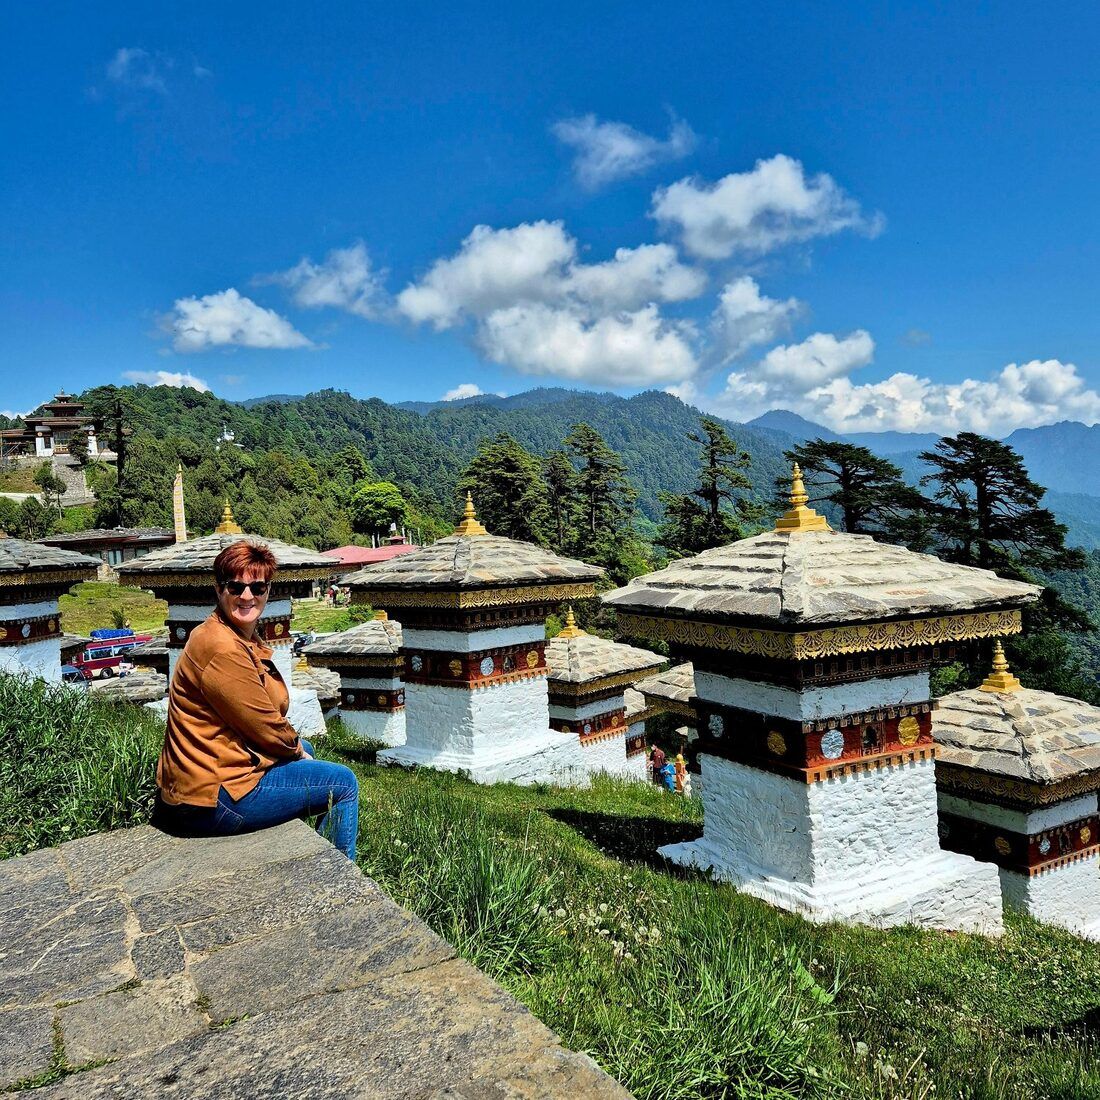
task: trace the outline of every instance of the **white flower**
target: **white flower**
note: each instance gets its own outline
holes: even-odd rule
[[[566,909],[558,907],[555,911],[555,916],[559,918],[564,918],[567,914]]]
[[[606,913],[609,907],[606,902],[601,902],[598,907],[600,913]]]

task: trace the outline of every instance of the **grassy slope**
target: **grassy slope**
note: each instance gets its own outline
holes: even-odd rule
[[[322,753],[353,766],[361,781],[360,861],[366,872],[512,990],[571,1046],[589,1052],[640,1097],[715,1097],[1017,1098],[1060,1100],[1100,1096],[1094,1041],[1100,1007],[1100,947],[1023,918],[1011,918],[1004,939],[812,925],[731,890],[667,867],[654,854],[657,845],[699,834],[701,807],[647,786],[602,782],[589,791],[476,787],[454,776],[378,769],[367,751],[335,725]],[[0,855],[9,855],[146,819],[161,728],[145,711],[0,677]]]
[[[167,612],[167,604],[147,591],[110,582],[93,581],[78,584],[59,600],[63,627],[67,632],[86,635],[93,629],[114,627],[112,611],[118,609],[136,632],[163,630]]]

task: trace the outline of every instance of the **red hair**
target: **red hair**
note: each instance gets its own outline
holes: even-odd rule
[[[221,585],[248,572],[260,574],[265,581],[270,581],[277,570],[277,561],[266,545],[241,539],[221,551],[215,559],[213,566],[216,584]]]

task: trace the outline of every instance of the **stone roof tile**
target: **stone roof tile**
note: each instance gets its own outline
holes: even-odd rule
[[[654,676],[647,677],[637,682],[636,687],[647,699],[651,697],[689,705],[695,694],[694,667],[689,661],[670,668]]]
[[[341,573],[342,568],[339,562],[318,552],[277,540],[245,534],[216,533],[158,549],[144,556],[119,565],[116,570],[123,579],[155,578],[157,574],[177,574],[182,573],[211,574],[214,560],[223,549],[237,542],[246,541],[266,546],[275,556],[280,572],[285,576],[292,576],[296,570],[309,570],[311,575],[319,569],[331,574]]]
[[[662,666],[667,659],[656,653],[586,633],[579,633],[570,637],[557,636],[546,644],[546,658],[549,669],[549,681],[579,684],[635,671],[641,677],[648,671]]]
[[[100,558],[20,539],[7,537],[0,539],[0,575],[8,575],[39,572],[80,571],[92,577],[102,564]]]
[[[320,639],[302,649],[307,658],[318,663],[335,662],[339,657],[362,656],[396,657],[402,644],[402,629],[400,623],[390,619],[376,619]]]

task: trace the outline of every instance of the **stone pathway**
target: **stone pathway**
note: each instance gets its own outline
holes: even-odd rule
[[[0,1090],[42,1080],[35,1096],[228,1098],[399,1097],[439,1100],[629,1099],[629,1094],[584,1056],[564,1049],[555,1035],[488,977],[456,957],[452,949],[303,823],[293,822],[275,829],[229,838],[190,840],[173,839],[148,826],[88,838],[0,863]]]

